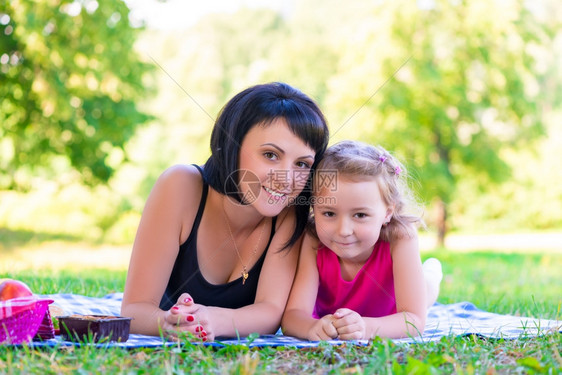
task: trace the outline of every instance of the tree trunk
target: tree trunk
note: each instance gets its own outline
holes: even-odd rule
[[[447,208],[445,203],[442,199],[438,199],[436,206],[436,214],[437,236],[437,245],[440,249],[445,247],[445,238],[447,230],[446,219],[447,221]]]

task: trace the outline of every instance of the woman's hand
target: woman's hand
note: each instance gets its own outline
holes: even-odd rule
[[[163,327],[169,337],[178,338],[179,332],[189,332],[203,341],[214,341],[214,334],[209,317],[209,312],[206,306],[197,304],[193,300],[189,294],[183,293],[178,299],[177,303],[166,313],[165,323]]]
[[[361,315],[354,311],[346,308],[339,308],[333,315],[334,319],[333,324],[337,331],[339,336],[338,338],[342,340],[354,340],[367,339],[366,334],[366,324]]]
[[[314,341],[326,340],[330,340],[338,338],[338,333],[336,329],[333,324],[334,319],[333,315],[329,314],[317,320],[314,324],[310,329],[307,335],[307,339]]]

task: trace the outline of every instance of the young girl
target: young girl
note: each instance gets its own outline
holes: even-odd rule
[[[435,258],[423,265],[428,270],[426,278],[420,261],[416,225],[424,225],[421,216],[415,212],[418,206],[406,183],[406,171],[399,161],[382,148],[351,141],[344,141],[329,148],[320,162],[314,178],[313,215],[314,229],[304,238],[296,277],[282,321],[284,334],[312,340],[350,339],[370,339],[376,336],[395,338],[420,335],[424,330],[427,308],[436,301],[442,276],[440,264]]]

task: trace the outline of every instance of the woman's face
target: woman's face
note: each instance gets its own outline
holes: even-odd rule
[[[293,201],[302,191],[310,174],[310,170],[314,162],[315,151],[307,145],[292,132],[283,118],[277,118],[266,126],[256,125],[247,133],[241,144],[239,162],[239,171],[238,175],[240,192],[245,202],[253,205],[263,216],[276,216],[290,203],[299,204]]]

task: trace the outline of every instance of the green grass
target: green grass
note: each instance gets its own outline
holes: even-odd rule
[[[443,251],[424,255],[437,257],[441,260],[445,277],[441,287],[439,302],[444,303],[451,303],[463,301],[470,301],[480,308],[497,313],[539,317],[552,319],[561,318],[560,307],[562,298],[562,254],[530,254],[486,252],[473,252],[459,253]]]
[[[349,345],[336,346],[324,345],[308,349],[280,348],[250,348],[240,345],[229,346],[219,349],[189,344],[179,347],[125,350],[117,348],[95,349],[90,347],[74,348],[44,348],[40,349],[0,347],[0,373],[93,373],[97,374],[116,373],[232,373],[236,374],[269,373],[328,373],[332,374],[365,373],[409,374],[464,373],[468,374],[503,373],[560,373],[561,365],[562,335],[558,333],[537,338],[523,338],[516,340],[490,340],[474,337],[447,337],[437,342],[411,345],[397,345],[388,340],[376,339],[364,347]],[[483,252],[468,252],[458,253],[443,251],[434,253],[424,253],[422,257],[436,256],[443,262],[445,276],[439,302],[446,303],[469,301],[485,310],[499,313],[555,319],[560,319],[562,254],[518,254]],[[76,293],[99,297],[123,289],[126,275],[125,271],[100,270],[62,271],[19,271],[15,273],[4,272],[0,277],[17,278],[27,283],[37,293]]]
[[[0,226],[0,252],[5,253],[14,252],[23,245],[32,246],[45,242],[58,240],[70,242],[79,240],[78,236],[56,233],[51,233],[21,229],[10,229]]]
[[[34,293],[39,294],[69,293],[80,294],[95,297],[101,297],[111,293],[123,291],[126,277],[126,271],[121,271],[98,269],[74,271],[66,269],[57,271],[47,270],[35,270],[0,273],[0,278],[9,278],[21,280],[27,284]]]

